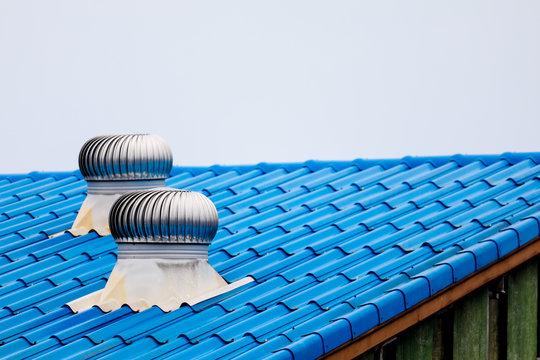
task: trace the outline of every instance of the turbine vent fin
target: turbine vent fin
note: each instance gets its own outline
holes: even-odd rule
[[[112,135],[98,136],[89,140],[83,145],[79,154],[79,165],[81,173],[87,181],[147,180],[167,178],[172,168],[172,152],[167,143],[160,136],[149,134],[128,134],[124,135]]]
[[[158,188],[154,189],[137,191],[125,194],[118,198],[111,208],[109,219],[111,233],[117,243],[169,243],[192,244],[210,244],[217,231],[218,223],[218,213],[213,203],[203,194],[196,192],[167,188]]]

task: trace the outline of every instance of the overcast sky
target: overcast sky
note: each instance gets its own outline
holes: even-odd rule
[[[79,149],[86,139],[101,134],[149,132],[160,135],[171,144],[176,165],[198,165],[304,161],[310,159],[388,158],[409,155],[438,155],[460,153],[499,153],[507,151],[540,151],[540,1],[264,1],[36,1],[0,0],[0,131],[1,173],[76,169]]]

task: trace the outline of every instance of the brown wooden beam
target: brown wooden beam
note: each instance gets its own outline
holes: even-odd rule
[[[515,268],[530,259],[540,254],[540,236],[482,269],[455,283],[402,313],[356,338],[351,340],[319,358],[324,359],[346,360],[354,358],[378,345],[454,303],[468,294]]]

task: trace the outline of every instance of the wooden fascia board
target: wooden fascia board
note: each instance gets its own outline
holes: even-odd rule
[[[356,338],[351,340],[319,358],[320,359],[346,360],[358,356],[393,337],[412,326],[442,310],[477,289],[510,271],[530,259],[540,254],[540,236],[480,270],[455,283],[402,313]]]

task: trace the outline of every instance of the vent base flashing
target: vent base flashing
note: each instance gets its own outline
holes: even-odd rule
[[[106,284],[105,288],[67,304],[75,312],[83,311],[93,306],[98,306],[105,312],[115,310],[126,304],[136,311],[140,311],[155,305],[166,311],[171,311],[178,308],[184,303],[192,305],[231,290],[253,280],[241,280],[229,285],[208,262],[208,245],[196,244],[181,244],[121,243],[118,246],[118,260]]]
[[[117,310],[124,305],[130,307],[132,311],[138,312],[143,311],[149,308],[153,305],[142,299],[126,303],[113,299],[105,301],[101,301],[104,289],[101,289],[66,304],[73,313],[79,313],[89,309],[94,306],[96,306],[106,313]],[[242,279],[205,293],[200,296],[194,298],[180,299],[172,299],[155,305],[165,312],[173,311],[185,304],[193,306],[204,301],[228,292],[254,281],[254,279],[249,276]]]
[[[110,229],[108,219],[111,208],[113,204],[121,195],[134,190],[148,189],[165,186],[165,179],[159,179],[157,180],[143,180],[121,181],[88,181],[88,194],[82,205],[72,226],[68,231],[76,236],[84,235],[92,230],[96,231],[99,235],[110,235]]]

